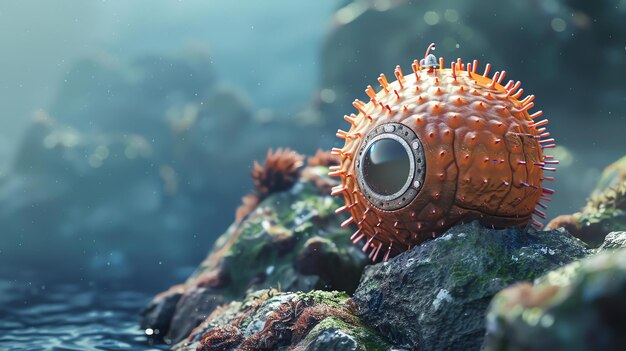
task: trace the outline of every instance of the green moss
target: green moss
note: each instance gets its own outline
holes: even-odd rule
[[[315,326],[308,334],[304,341],[305,344],[309,344],[322,333],[327,330],[340,330],[354,338],[364,351],[384,351],[389,349],[390,345],[386,342],[378,335],[375,332],[361,324],[355,325],[349,324],[335,317],[327,317]]]
[[[313,290],[309,292],[304,292],[298,293],[297,298],[298,300],[302,300],[311,299],[317,303],[326,305],[332,307],[341,308],[345,308],[347,301],[351,298],[345,292],[341,292],[333,291],[332,292],[319,290]]]
[[[354,289],[350,286],[344,287],[339,283],[344,280],[341,276],[329,276],[326,270],[324,276],[304,276],[295,271],[294,264],[309,238],[315,238],[329,242],[334,250],[331,256],[343,260],[336,263],[338,268],[345,269],[338,274],[350,274],[353,280],[359,275],[365,259],[357,252],[347,252],[351,244],[349,240],[350,230],[339,227],[342,219],[333,212],[339,207],[339,200],[329,196],[319,194],[319,189],[309,182],[299,182],[291,190],[272,194],[258,205],[257,209],[238,226],[234,226],[218,239],[221,248],[233,239],[233,235],[238,235],[226,253],[221,257],[210,261],[214,267],[220,263],[227,271],[230,282],[219,291],[230,299],[241,299],[249,288],[278,287],[298,286],[325,288],[331,280],[335,282],[333,286],[340,289]],[[218,268],[207,266],[198,273]]]
[[[516,252],[512,252],[502,245],[490,245],[482,248],[482,252],[479,259],[489,261],[479,262],[473,264],[469,263],[464,260],[457,260],[451,263],[450,272],[451,286],[466,288],[463,295],[471,299],[485,295],[485,290],[492,286],[494,281],[501,281],[503,285],[513,283],[512,276],[517,280],[532,280],[537,277],[538,272],[532,268],[537,266],[537,258],[529,255],[523,255],[524,251]],[[446,245],[461,244],[458,241],[450,240]],[[475,239],[478,236],[471,236]]]

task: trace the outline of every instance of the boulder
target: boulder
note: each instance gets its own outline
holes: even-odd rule
[[[353,298],[361,317],[371,326],[397,345],[420,350],[478,350],[482,344],[485,332],[485,313],[491,299],[498,291],[518,281],[531,280],[550,270],[585,256],[590,252],[586,245],[563,230],[525,233],[516,228],[496,230],[483,227],[477,222],[452,227],[442,236],[418,246],[386,262],[367,267]]]
[[[523,283],[507,288],[496,295],[491,304],[487,318],[487,334],[485,346],[486,351],[507,350],[511,351],[520,350],[528,351],[541,350],[622,350],[626,344],[626,255],[626,248],[603,252],[581,261],[574,262],[547,274],[533,283]]]
[[[612,232],[607,235],[602,245],[597,249],[600,251],[611,249],[626,248],[626,232],[621,231],[619,232]]]

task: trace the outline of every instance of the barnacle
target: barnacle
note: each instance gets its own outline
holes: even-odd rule
[[[371,260],[386,259],[426,240],[437,236],[456,223],[478,219],[484,225],[493,227],[526,226],[529,222],[538,227],[542,225],[532,215],[542,218],[546,215],[535,206],[547,207],[538,200],[546,200],[554,191],[543,186],[543,182],[554,179],[543,175],[544,171],[555,171],[556,160],[543,154],[543,150],[554,147],[554,140],[546,130],[547,119],[538,120],[542,112],[528,113],[534,105],[534,95],[522,96],[521,83],[512,81],[504,84],[505,71],[498,71],[489,79],[490,64],[486,65],[483,75],[476,72],[479,62],[464,63],[460,58],[445,69],[443,57],[438,60],[429,51],[435,47],[431,43],[423,60],[412,62],[412,74],[404,75],[400,65],[394,70],[396,81],[389,82],[383,73],[378,79],[382,88],[378,93],[369,85],[365,91],[370,102],[355,100],[353,104],[359,113],[343,116],[351,126],[349,131],[338,130],[337,136],[345,141],[343,148],[336,148],[331,151],[341,159],[341,165],[330,167],[330,175],[340,177],[342,184],[333,189],[332,195],[343,195],[346,204],[337,211],[348,211],[351,215],[343,226],[356,223],[358,229],[351,238],[356,243],[364,240],[363,251],[369,251]]]

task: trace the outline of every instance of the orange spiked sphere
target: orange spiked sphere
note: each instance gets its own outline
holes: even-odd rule
[[[395,70],[396,80],[390,83],[382,73],[378,80],[382,88],[377,94],[369,85],[365,91],[371,100],[367,103],[355,100],[354,105],[359,114],[344,118],[352,125],[349,131],[338,131],[337,136],[345,140],[345,147],[331,151],[341,160],[340,165],[331,167],[329,175],[341,177],[342,184],[333,189],[333,195],[343,195],[347,204],[339,209],[352,215],[343,225],[357,224],[358,229],[351,239],[356,243],[362,241],[372,260],[387,259],[440,234],[456,223],[478,219],[485,226],[499,227],[541,225],[532,215],[544,218],[544,213],[535,207],[546,207],[540,201],[553,193],[552,189],[544,188],[542,182],[553,178],[543,176],[543,171],[555,171],[549,166],[558,162],[543,154],[543,149],[554,147],[554,141],[545,130],[546,119],[534,120],[542,115],[541,111],[529,114],[534,96],[521,97],[523,92],[518,81],[502,84],[506,71],[487,76],[492,65],[487,65],[483,75],[476,73],[478,62],[464,63],[459,59],[448,69],[443,69],[443,58],[437,60],[429,51],[435,47],[431,43],[423,60],[412,62],[413,73],[405,76],[399,66]]]

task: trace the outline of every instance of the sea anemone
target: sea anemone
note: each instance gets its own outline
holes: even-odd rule
[[[291,188],[299,178],[301,170],[304,164],[304,156],[288,148],[279,148],[274,152],[269,148],[263,167],[255,159],[251,175],[257,192],[248,194],[242,198],[242,204],[236,209],[236,221],[239,222],[245,218],[261,201],[271,194],[287,190]]]
[[[258,195],[261,200],[273,193],[284,191],[290,189],[298,179],[304,160],[304,156],[288,148],[279,148],[274,152],[269,148],[263,167],[255,160],[251,174]]]

